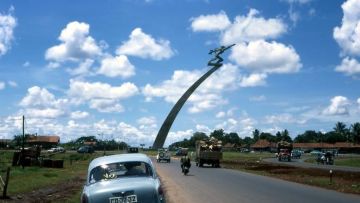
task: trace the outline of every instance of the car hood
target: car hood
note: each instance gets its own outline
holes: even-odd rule
[[[106,181],[99,182],[91,185],[87,186],[87,191],[90,202],[109,202],[109,198],[114,197],[121,197],[125,192],[125,196],[132,195],[137,195],[137,202],[158,202],[158,198],[157,191],[158,184],[157,179],[150,177],[129,177],[127,178],[122,178]]]

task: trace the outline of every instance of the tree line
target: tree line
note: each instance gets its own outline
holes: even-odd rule
[[[247,136],[242,138],[235,132],[225,133],[223,129],[217,129],[207,135],[206,133],[202,132],[195,132],[192,137],[171,144],[169,148],[173,149],[181,147],[186,148],[194,148],[196,140],[210,139],[208,138],[213,137],[221,141],[225,145],[226,143],[235,144],[242,147],[248,148],[260,139],[264,139],[270,142],[275,142],[283,141],[301,143],[318,143],[323,142],[327,143],[344,142],[360,143],[360,123],[356,122],[348,127],[342,122],[337,122],[332,130],[328,132],[323,132],[311,130],[308,130],[301,134],[298,134],[293,140],[291,137],[287,129],[279,131],[274,134],[266,132],[261,132],[260,130],[256,129],[253,131],[251,136]]]

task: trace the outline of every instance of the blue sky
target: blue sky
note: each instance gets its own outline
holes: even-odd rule
[[[338,120],[349,125],[360,120],[360,103],[359,86],[360,65],[358,61],[360,54],[360,0],[341,1],[299,0],[248,1],[212,0],[162,1],[158,0],[56,1],[0,0],[0,138],[10,138],[21,132],[21,116],[26,115],[26,133],[51,134],[60,135],[63,142],[87,135],[95,135],[102,139],[114,139],[128,142],[133,145],[143,143],[151,145],[163,121],[174,104],[186,89],[207,70],[207,61],[211,59],[207,51],[221,45],[237,44],[224,55],[225,65],[202,84],[185,105],[175,121],[165,144],[190,137],[196,131],[210,132],[221,127],[227,132],[237,132],[241,137],[250,136],[255,128],[265,132],[275,133],[287,128],[292,137],[307,130],[330,131]]]

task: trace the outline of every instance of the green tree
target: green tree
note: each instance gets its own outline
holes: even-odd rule
[[[350,134],[349,129],[346,128],[346,124],[345,124],[342,122],[337,122],[335,125],[334,129],[333,127],[334,132],[340,135],[341,136],[345,137],[345,141],[348,141],[349,143],[350,139]]]
[[[285,130],[281,132],[281,140],[284,141],[288,142],[292,142],[292,140],[287,129],[285,129]]]
[[[210,132],[210,137],[213,137],[219,140],[224,141],[224,136],[225,134],[223,129],[216,129],[218,130],[214,130],[211,134]]]
[[[360,124],[359,122],[355,122],[357,123],[352,124],[350,128],[350,134],[351,132],[352,139],[354,142],[355,143],[360,143]]]
[[[224,138],[224,142],[226,143],[239,144],[240,142],[240,138],[236,132],[230,132],[232,133],[225,134]]]
[[[260,138],[260,131],[257,129],[256,129],[251,133],[253,134],[253,138],[254,142],[257,142]]]

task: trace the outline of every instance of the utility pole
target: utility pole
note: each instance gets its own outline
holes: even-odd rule
[[[23,132],[22,141],[22,150],[24,150],[25,135],[24,125],[25,123],[25,117],[23,114],[22,118],[22,122],[23,120],[22,125],[22,134]]]

